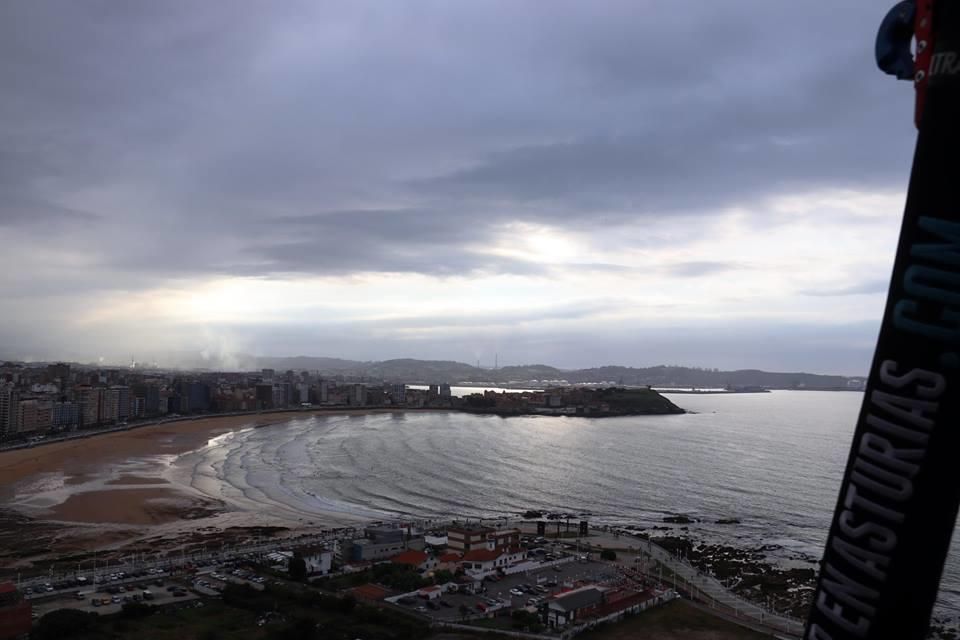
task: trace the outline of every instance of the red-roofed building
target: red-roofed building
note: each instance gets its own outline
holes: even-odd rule
[[[483,548],[469,551],[462,556],[462,561],[467,562],[486,562],[499,559],[502,554],[500,551]]]
[[[437,557],[437,563],[436,570],[442,570],[455,571],[459,566],[462,558],[461,554],[454,552],[447,552]]]
[[[32,606],[16,589],[14,583],[0,583],[0,640],[10,640],[25,638],[29,635],[32,624]]]
[[[440,598],[443,594],[443,589],[439,586],[430,586],[419,589],[417,593],[419,597],[429,600],[436,599]]]
[[[465,571],[475,574],[486,574],[498,569],[503,569],[526,558],[526,552],[521,548],[494,549],[484,548],[471,550],[464,554],[461,560],[461,565]]]
[[[390,558],[390,561],[395,564],[404,564],[412,566],[419,570],[428,570],[436,567],[437,561],[424,552],[415,550],[408,550]]]
[[[370,583],[367,583],[348,590],[357,600],[372,602],[381,601],[392,593],[390,590],[382,586]]]
[[[624,610],[633,607],[638,607],[644,609],[659,603],[660,599],[655,591],[651,589],[647,589],[642,591],[638,591],[631,589],[610,589],[605,594],[605,602],[597,611],[597,616],[602,616]]]

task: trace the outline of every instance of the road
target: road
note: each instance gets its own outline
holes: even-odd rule
[[[647,540],[627,538],[638,553],[637,557],[620,562],[627,565],[626,571],[638,571],[649,578],[663,577],[665,582],[672,582],[674,587],[693,599],[704,603],[736,618],[746,618],[762,628],[790,636],[801,637],[803,630],[803,621],[768,610],[731,592],[720,581],[702,572],[670,552]],[[589,539],[592,545],[600,545],[606,548],[623,548],[627,541],[604,532],[592,531]]]

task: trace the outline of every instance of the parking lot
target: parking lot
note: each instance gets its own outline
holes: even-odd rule
[[[33,603],[34,618],[38,618],[51,611],[64,608],[76,609],[106,615],[119,612],[126,602],[140,601],[150,605],[165,606],[174,603],[186,603],[197,600],[199,596],[192,592],[184,585],[178,582],[166,582],[162,587],[153,582],[142,582],[123,587],[125,591],[119,591],[119,586],[105,586],[95,590],[91,589],[80,591],[83,597],[65,595]],[[143,590],[149,590],[152,599],[143,600]],[[93,604],[94,599],[102,604]]]
[[[248,584],[259,591],[263,589],[267,579],[248,569],[229,566],[215,566],[203,569],[191,576],[168,577],[164,571],[158,570],[138,572],[132,575],[121,572],[100,576],[98,585],[77,584],[69,585],[61,583],[49,586],[40,585],[32,591],[34,618],[38,619],[48,612],[63,608],[77,609],[107,615],[119,612],[125,603],[137,602],[164,607],[181,603],[185,606],[204,606],[198,599],[202,596],[218,596],[227,583]],[[149,596],[145,599],[143,591],[149,591]]]
[[[426,601],[421,598],[414,598],[408,602],[400,602],[400,606],[412,609],[437,620],[454,621],[463,619],[460,609],[464,604],[473,615],[502,610],[510,611],[528,606],[537,606],[553,594],[574,587],[580,582],[603,582],[617,579],[619,575],[616,570],[601,562],[590,561],[586,562],[574,562],[504,577],[495,581],[483,581],[485,592],[477,594],[448,593],[434,601]]]
[[[268,579],[249,570],[241,568],[230,569],[227,566],[198,572],[194,577],[193,588],[204,595],[213,596],[218,595],[228,583],[239,584],[246,584],[257,590],[263,590]]]

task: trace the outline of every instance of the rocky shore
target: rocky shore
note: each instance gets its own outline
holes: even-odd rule
[[[683,537],[670,535],[666,536],[650,536],[651,541],[668,550],[678,554],[702,572],[712,575],[725,584],[736,594],[782,614],[802,618],[806,616],[816,582],[815,566],[784,568],[768,560],[767,553],[777,550],[776,545],[739,548],[722,544],[710,544]]]
[[[742,547],[700,540],[688,525],[696,525],[701,520],[685,515],[678,514],[663,517],[664,526],[641,527],[628,525],[617,529],[629,531],[636,538],[649,540],[661,547],[681,557],[702,572],[713,576],[725,584],[733,593],[776,612],[803,620],[807,616],[816,584],[818,562],[813,558],[799,558],[790,564],[806,566],[783,566],[769,557],[783,549],[780,545],[768,544]],[[960,619],[934,614],[927,637],[931,640],[960,640]],[[741,524],[737,518],[722,518],[711,522],[715,524]]]

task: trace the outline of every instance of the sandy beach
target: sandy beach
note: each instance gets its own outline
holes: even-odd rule
[[[149,426],[0,453],[0,510],[6,513],[0,521],[0,541],[32,538],[37,554],[22,546],[6,559],[18,562],[64,548],[94,548],[106,542],[141,539],[147,534],[174,538],[203,528],[211,529],[274,524],[266,514],[233,512],[221,502],[202,496],[164,478],[165,460],[204,446],[210,439],[235,430],[271,425],[318,415],[355,415],[381,413],[385,410],[347,410],[307,412],[280,412],[233,416],[215,416]]]
[[[72,478],[96,475],[104,464],[144,456],[184,453],[201,446],[213,437],[238,429],[263,426],[318,415],[360,415],[395,412],[396,410],[344,410],[340,411],[282,412],[229,416],[214,416],[149,426],[24,449],[0,452],[0,492],[34,475],[52,472],[60,472]],[[128,484],[158,482],[149,478],[132,479]],[[116,480],[109,484],[121,484]]]
[[[274,423],[314,414],[279,412],[252,415],[213,417],[149,426],[24,449],[0,452],[0,486],[6,489],[39,473],[60,472],[71,477],[96,474],[104,464],[142,456],[183,453],[200,446],[213,437],[237,429]]]
[[[52,520],[64,522],[95,524],[106,523],[132,525],[151,525],[174,521],[183,517],[185,510],[203,508],[202,504],[184,497],[176,491],[166,488],[142,488],[106,491],[96,491],[72,494],[62,503],[52,508]]]

